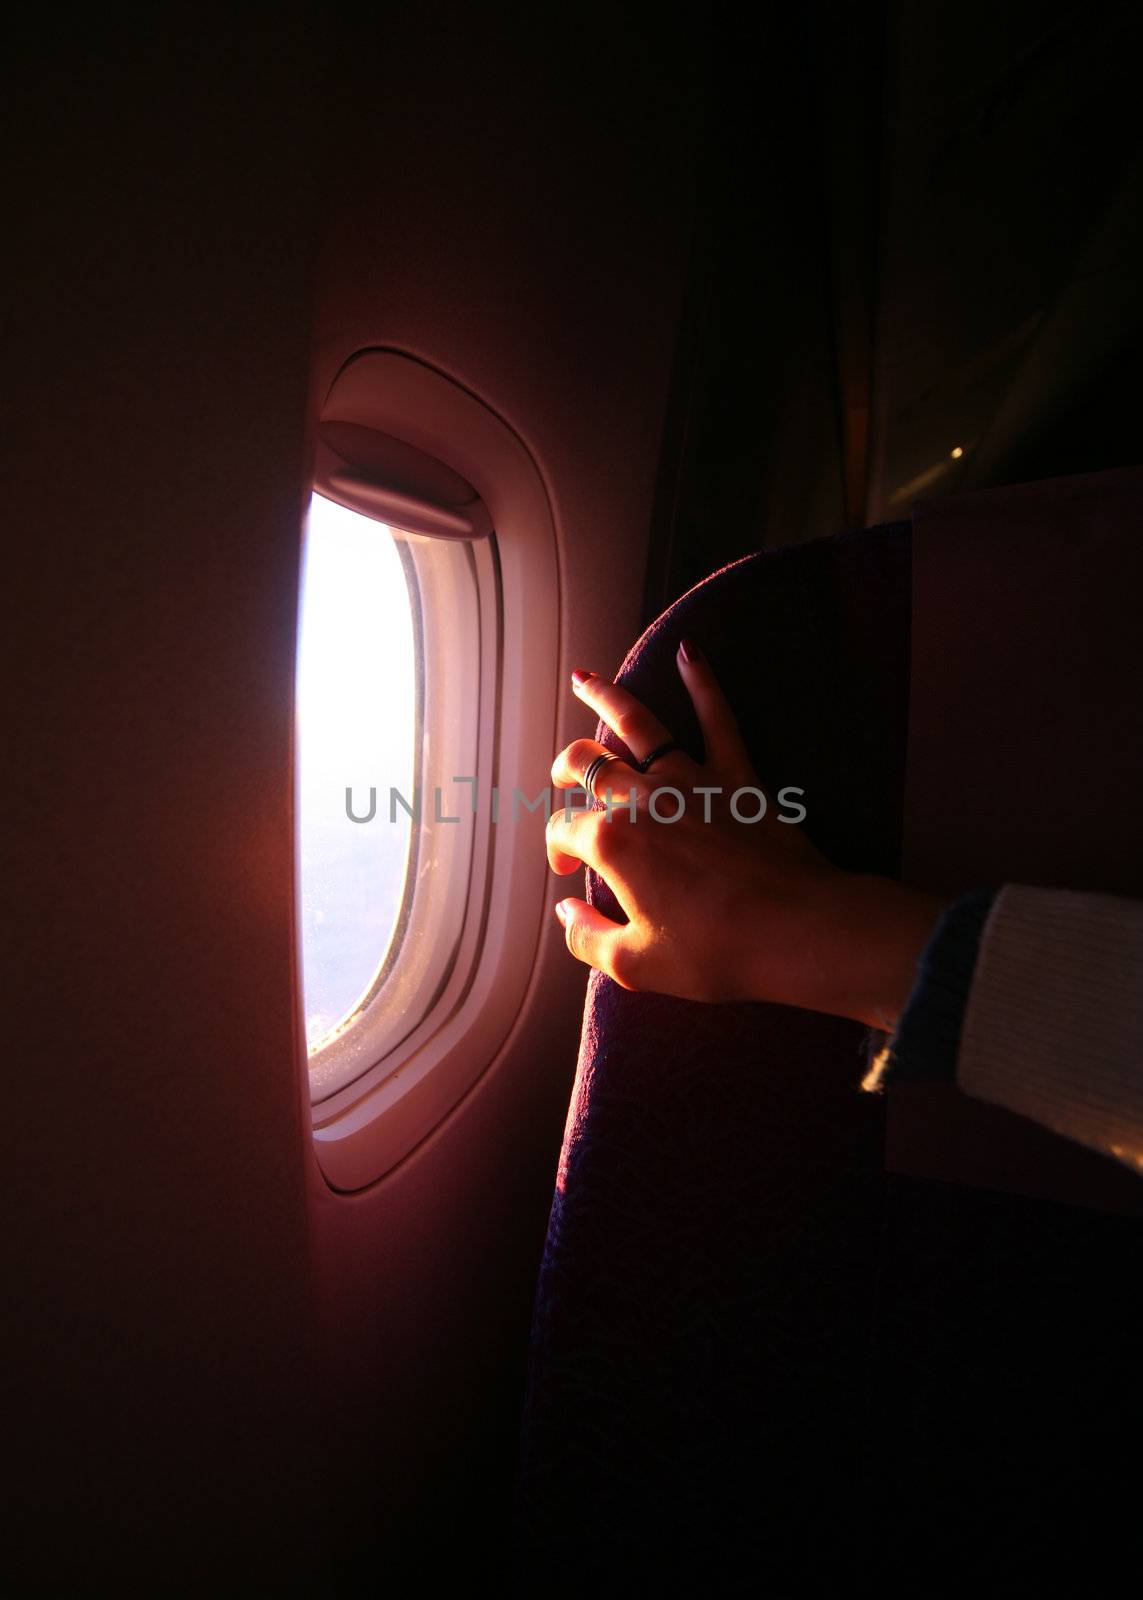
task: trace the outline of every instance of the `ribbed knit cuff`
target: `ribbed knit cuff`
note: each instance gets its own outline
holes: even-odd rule
[[[938,922],[918,961],[916,982],[892,1036],[877,1056],[861,1086],[866,1090],[882,1089],[886,1080],[955,1081],[962,1023],[971,988],[981,936],[997,894],[992,890],[968,893],[949,906]]]
[[[1001,891],[982,940],[961,1036],[955,1079],[964,1092],[1031,1118],[1049,1128],[1114,1157],[1143,1173],[1143,903],[1127,898],[1009,885]]]

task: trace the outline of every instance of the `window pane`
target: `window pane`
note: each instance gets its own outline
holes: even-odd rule
[[[303,567],[297,679],[297,785],[300,853],[301,947],[307,1041],[311,1053],[353,1013],[371,987],[390,950],[400,919],[410,846],[410,818],[398,805],[396,823],[389,822],[389,787],[413,799],[416,744],[416,647],[410,591],[397,542],[387,527],[314,494],[310,506]],[[369,822],[354,822],[347,813],[347,788],[357,817],[369,817],[373,790],[377,809]]]

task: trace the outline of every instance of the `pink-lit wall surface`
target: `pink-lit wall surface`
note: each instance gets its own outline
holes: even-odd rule
[[[294,965],[291,731],[299,535],[317,407],[337,368],[355,349],[388,344],[441,367],[502,415],[531,450],[547,484],[561,545],[561,665],[613,665],[637,632],[644,553],[689,235],[695,113],[686,33],[659,26],[654,49],[581,12],[552,49],[482,20],[434,13],[344,36],[294,8],[265,28],[170,21],[29,44],[17,103],[25,153],[10,207],[10,251],[22,273],[6,343],[14,473],[7,496],[10,865],[5,883],[17,950],[9,1035],[8,1157],[10,1459],[18,1465],[9,1544],[21,1578],[199,1581],[221,1574],[315,1587],[370,1548],[416,1550],[422,1530],[466,1516],[501,1549],[531,1294],[576,1050],[583,981],[553,923],[509,1044],[447,1121],[380,1184],[350,1197],[331,1194],[312,1158]],[[565,704],[560,736],[588,730]]]

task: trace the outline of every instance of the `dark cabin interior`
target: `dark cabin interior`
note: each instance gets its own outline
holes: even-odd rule
[[[436,1138],[432,1166],[407,1163],[378,1216],[364,1197],[335,1213],[316,1168],[297,1071],[290,738],[299,518],[319,403],[349,328],[356,348],[393,341],[482,377],[567,495],[569,594],[606,608],[608,519],[631,606],[583,638],[609,672],[646,625],[702,578],[740,557],[903,520],[917,500],[1139,464],[1143,168],[1137,8],[1119,4],[902,4],[537,10],[432,5],[355,14],[290,3],[264,21],[163,6],[138,17],[23,18],[8,61],[13,118],[8,349],[14,501],[9,503],[14,1069],[9,1128],[9,1587],[79,1593],[113,1583],[344,1596],[462,1581],[504,1592],[675,1592],[816,1594],[874,1582],[886,1593],[1028,1592],[1074,1566],[1094,1587],[1131,1568],[1138,1516],[1128,1460],[1137,1422],[1139,1204],[1130,1180],[1074,1204],[1033,1183],[977,1183],[881,1167],[882,1125],[868,1121],[852,1176],[875,1223],[872,1243],[836,1235],[836,1306],[866,1267],[849,1431],[832,1440],[821,1413],[794,1453],[853,1489],[844,1520],[832,1499],[773,1537],[763,1523],[719,1573],[662,1542],[630,1569],[555,1561],[570,1535],[521,1555],[516,1501],[533,1301],[576,1056],[584,974],[567,974],[557,1025],[524,1041],[538,1069],[472,1107],[470,1132]],[[575,568],[575,519],[597,527],[592,573]]]

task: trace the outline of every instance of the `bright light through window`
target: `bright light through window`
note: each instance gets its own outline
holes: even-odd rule
[[[311,1054],[350,1017],[370,990],[393,951],[401,918],[410,848],[410,819],[400,805],[390,823],[389,787],[413,796],[416,747],[416,648],[410,591],[397,541],[387,527],[315,494],[311,501],[304,558],[298,655],[296,748],[300,873],[302,963],[307,1040]],[[352,789],[354,814],[366,818],[374,790],[377,810],[370,822],[354,822],[347,813],[346,790]]]

